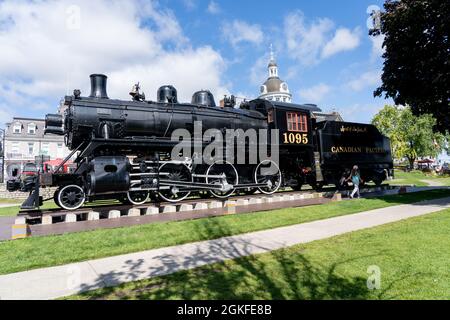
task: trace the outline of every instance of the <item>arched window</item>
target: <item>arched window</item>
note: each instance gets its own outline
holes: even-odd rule
[[[28,123],[27,129],[27,133],[33,135],[37,134],[36,133],[36,131],[37,127],[35,123],[30,123],[29,125]]]

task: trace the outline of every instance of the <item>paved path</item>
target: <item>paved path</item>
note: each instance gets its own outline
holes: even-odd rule
[[[17,204],[0,204],[0,208],[15,207],[21,206],[20,205],[20,203],[15,203]]]
[[[423,182],[429,185],[429,186],[436,187],[443,186],[445,185],[441,182],[437,180],[420,180]]]
[[[212,263],[270,251],[299,244],[327,238],[345,233],[377,226],[401,220],[436,212],[450,207],[450,198],[380,209],[318,221],[286,227],[194,243],[89,261],[62,266],[42,269],[0,276],[0,299],[51,299],[70,295],[107,286],[113,286],[126,282],[168,274],[185,269],[189,269]]]

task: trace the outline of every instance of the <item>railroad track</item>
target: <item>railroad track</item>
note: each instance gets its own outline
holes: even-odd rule
[[[88,205],[76,210],[64,210],[59,208],[39,210],[26,210],[18,212],[18,216],[26,216],[31,219],[35,218],[39,218],[43,215],[47,215],[60,216],[66,214],[80,214],[89,212],[94,210],[98,212],[104,212],[114,210],[142,209],[151,206],[160,207],[172,205],[173,206],[177,206],[185,204],[190,204],[202,202],[208,203],[211,202],[217,202],[236,201],[240,199],[260,198],[267,195],[259,194],[260,193],[252,195],[236,195],[227,199],[205,198],[195,197],[197,198],[191,198],[175,203],[161,201],[149,202],[142,205],[122,204],[106,204]],[[305,191],[307,190],[299,192],[291,191],[280,191],[273,195],[283,195],[311,193],[313,191]]]
[[[41,236],[62,234],[100,229],[110,229],[137,225],[189,220],[207,218],[233,214],[240,214],[306,206],[320,205],[335,200],[340,200],[338,195],[335,199],[336,192],[334,188],[330,188],[321,193],[315,193],[311,191],[281,191],[273,195],[256,194],[252,195],[238,195],[226,200],[210,199],[188,199],[176,204],[165,202],[155,203],[150,202],[141,206],[108,204],[106,205],[88,206],[78,210],[70,211],[55,209],[36,211],[21,212],[14,223],[12,240],[30,236]],[[382,190],[397,189],[387,185],[383,185]],[[374,187],[367,187],[361,191],[370,192]]]
[[[122,204],[105,204],[87,205],[79,209],[71,211],[69,210],[63,210],[59,208],[39,210],[28,210],[20,211],[17,216],[20,217],[25,217],[32,222],[31,220],[40,219],[45,215],[56,217],[61,217],[70,214],[80,215],[94,211],[99,212],[100,214],[114,210],[123,212],[132,209],[144,209],[153,206],[159,208],[167,206],[172,206],[191,205],[199,203],[223,202],[221,203],[237,201],[244,199],[251,200],[251,199],[268,197],[297,195],[308,194],[314,194],[315,192],[311,190],[297,191],[282,190],[272,195],[266,195],[259,193],[251,195],[236,195],[224,200],[225,199],[208,198],[204,199],[199,197],[187,199],[176,203],[164,202],[149,202],[142,205]],[[336,192],[336,188],[331,187],[329,188],[325,188],[322,192],[318,193],[322,196],[327,196],[331,197]],[[382,188],[386,190],[393,187],[387,185],[383,185]],[[368,186],[363,189],[375,189],[375,186]]]

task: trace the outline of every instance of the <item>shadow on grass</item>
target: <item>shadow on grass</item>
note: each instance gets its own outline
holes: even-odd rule
[[[345,270],[347,264],[355,260],[367,258],[367,256],[358,256],[350,260],[340,260],[324,265],[311,261],[298,249],[272,251],[284,246],[281,242],[277,247],[272,243],[261,241],[257,243],[245,235],[223,238],[201,243],[188,244],[167,249],[158,249],[161,254],[145,259],[129,260],[118,270],[100,275],[94,284],[81,286],[81,291],[86,292],[82,296],[89,299],[102,299],[106,298],[121,299],[254,299],[354,299],[387,298],[393,285],[405,279],[399,279],[391,283],[380,293],[372,293],[366,288],[367,277],[343,275],[336,270]],[[381,198],[388,203],[403,204],[415,203],[432,197],[439,198],[450,197],[450,190],[434,190],[412,194],[385,196]],[[203,224],[196,225],[194,232],[205,240],[217,234],[231,234],[232,230],[218,219],[209,219]],[[255,256],[256,253],[271,252],[261,256]],[[98,288],[105,288],[92,292],[87,292]]]
[[[308,260],[300,250],[280,250],[257,256],[253,254],[266,252],[282,247],[281,243],[274,247],[272,242],[262,246],[263,241],[256,242],[244,236],[219,239],[200,244],[189,244],[175,248],[166,254],[156,255],[146,261],[142,259],[126,261],[120,270],[100,275],[94,284],[81,286],[82,298],[93,299],[211,299],[221,300],[238,299],[270,299],[274,300],[289,299],[367,299],[369,294],[366,283],[367,278],[342,276],[336,271],[338,267],[351,261],[341,261],[328,266],[321,266]],[[230,231],[218,221],[213,219],[195,231],[205,236],[215,233],[219,229],[224,233]],[[143,279],[147,279],[122,285],[121,283],[134,281]],[[98,288],[104,288],[96,291],[86,292]]]

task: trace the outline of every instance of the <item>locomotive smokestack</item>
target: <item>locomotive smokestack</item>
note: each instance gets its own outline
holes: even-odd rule
[[[107,76],[100,74],[92,74],[91,76],[90,74],[91,86],[91,93],[89,97],[91,98],[108,99],[106,88],[107,84]]]

